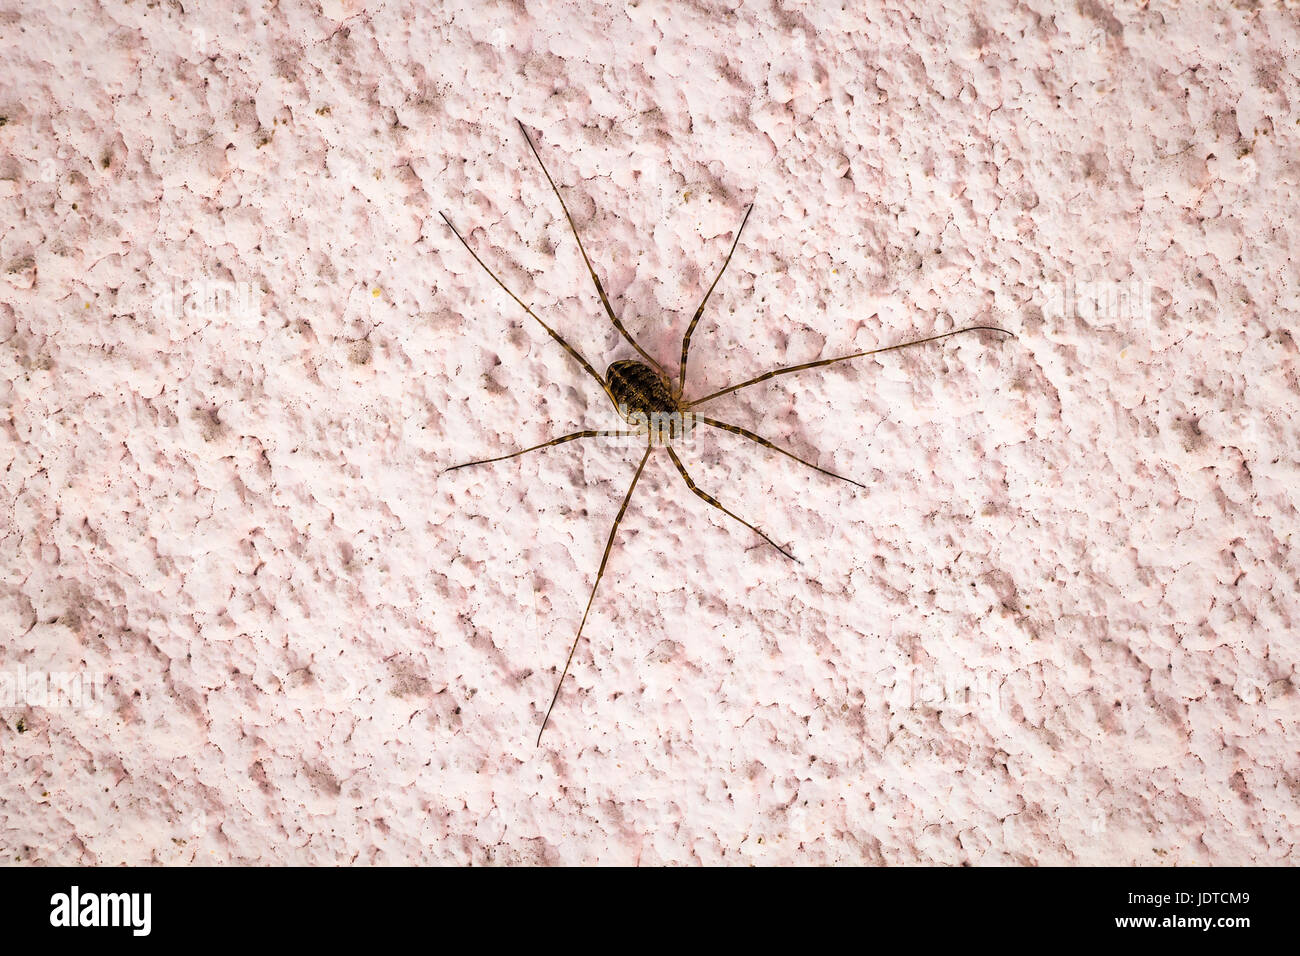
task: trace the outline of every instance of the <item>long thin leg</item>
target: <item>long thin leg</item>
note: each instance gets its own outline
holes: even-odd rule
[[[439,213],[445,222],[475,260],[513,300],[543,327],[550,336],[554,339],[597,381],[612,403],[617,404],[613,394],[605,381],[582,355],[561,336],[541,319],[485,264],[444,213]]]
[[[560,203],[562,208],[603,306],[610,320],[618,332],[653,366],[663,372],[659,365],[636,341],[616,315],[586,252],[575,224],[560,193],[539,154],[530,135],[522,122],[517,120],[534,155]]]
[[[684,392],[687,371],[688,355],[692,334],[703,313],[706,304],[713,291],[730,261],[738,243],[740,236],[753,208],[753,203],[747,209],[737,232],[731,248],[722,266],[695,313],[683,337],[680,361],[678,396],[680,397]]]
[[[754,433],[742,428],[702,416],[697,416],[697,420],[713,427],[741,435],[763,446],[776,451],[794,460],[828,476],[842,480],[862,488],[867,487],[860,483],[817,466],[801,458]]]
[[[634,431],[615,431],[585,430],[554,439],[510,454],[488,459],[468,462],[445,469],[444,473],[471,466],[501,461],[520,456],[528,452],[578,439],[592,437],[611,437],[615,436],[628,437],[640,434]]]
[[[538,747],[558,697],[579,641],[599,584],[605,570],[620,522],[623,518],[637,483],[654,445],[647,444],[646,451],[641,460],[612,526],[609,536],[584,614],[553,696],[540,729],[537,741]]]
[[[698,488],[685,469],[672,447],[668,444],[667,450],[675,466],[691,491],[703,500],[756,533],[786,557],[800,563],[791,553],[777,544],[761,530],[738,516],[723,506],[714,498],[707,493]]]
[[[812,362],[768,372],[753,379],[717,391],[703,397],[683,404],[685,408],[693,407],[721,396],[767,380],[777,376],[807,369],[819,367],[860,357],[892,351],[939,340],[965,333],[979,331],[988,331],[997,332],[1014,337],[1013,333],[997,327],[973,326],[950,332],[877,349],[863,351],[840,357]]]

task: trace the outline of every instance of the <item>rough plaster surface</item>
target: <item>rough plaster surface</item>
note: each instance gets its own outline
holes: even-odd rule
[[[288,0],[241,4],[4,2],[0,15],[0,395],[4,408],[0,675],[104,675],[103,694],[32,702],[29,685],[0,710],[0,848],[7,863],[1296,863],[1300,784],[1297,738],[1297,210],[1300,199],[1300,21],[1294,4],[976,2],[436,4]],[[617,309],[655,357],[674,368],[681,335],[750,201],[758,204],[695,338],[691,394],[789,365],[981,322],[1013,329],[1015,341],[973,336],[784,378],[718,401],[710,410],[870,486],[861,492],[727,434],[700,434],[680,451],[700,486],[795,550],[797,566],[687,492],[662,450],[646,466],[543,746],[533,743],[639,448],[619,441],[573,443],[493,466],[442,474],[448,465],[619,421],[593,382],[476,267],[436,215],[444,209],[510,285],[600,367],[631,353],[606,322],[558,207],[514,122],[526,122],[565,193]],[[205,307],[196,287],[242,283],[250,302]],[[1088,288],[1142,289],[1117,310],[1094,307]]]

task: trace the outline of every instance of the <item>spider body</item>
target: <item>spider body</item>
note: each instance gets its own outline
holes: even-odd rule
[[[753,207],[748,208],[721,267],[684,332],[676,385],[672,384],[659,363],[635,340],[618,318],[585,251],[570,213],[525,128],[520,128],[562,207],[609,321],[645,361],[627,360],[612,362],[603,378],[586,358],[519,298],[482,260],[444,213],[442,218],[471,256],[520,307],[550,335],[606,394],[631,430],[584,429],[516,452],[453,466],[447,471],[516,458],[529,452],[581,439],[641,435],[647,437],[646,447],[612,526],[581,622],[538,734],[539,745],[581,637],[618,530],[640,476],[655,446],[662,446],[689,490],[705,503],[749,529],[786,558],[797,561],[791,552],[696,485],[671,442],[688,436],[696,423],[740,436],[832,478],[863,488],[860,483],[814,464],[748,430],[696,413],[693,409],[722,396],[780,376],[978,331],[1009,332],[990,326],[973,326],[898,344],[782,368],[690,400],[686,398],[687,361],[692,336],[712,292],[729,263]]]
[[[620,416],[639,431],[647,429],[652,441],[662,442],[684,438],[689,431],[692,416],[681,407],[667,379],[642,361],[617,361],[610,365],[606,374],[606,383]]]
[[[619,361],[610,365],[606,374],[606,380],[620,410],[625,407],[632,412],[639,411],[648,415],[655,412],[663,413],[680,411],[668,381],[656,371],[639,361]]]

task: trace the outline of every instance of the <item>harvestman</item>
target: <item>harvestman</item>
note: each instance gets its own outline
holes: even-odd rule
[[[602,389],[625,421],[638,427],[632,430],[582,430],[506,455],[457,465],[446,471],[510,459],[535,450],[583,438],[647,435],[647,446],[611,528],[584,614],[537,737],[538,746],[565,680],[616,537],[617,531],[657,437],[691,492],[752,531],[790,560],[798,560],[756,527],[735,514],[695,484],[671,445],[671,439],[681,437],[698,421],[717,429],[732,432],[784,455],[823,474],[863,488],[862,484],[810,463],[751,431],[691,412],[697,406],[773,377],[940,340],[967,332],[988,331],[1011,335],[1006,330],[988,326],[973,326],[904,343],[775,370],[693,400],[684,400],[690,340],[707,302],[732,257],[754,204],[747,208],[728,255],[688,325],[682,343],[677,383],[674,388],[662,366],[636,341],[616,315],[582,243],[572,216],[522,122],[520,128],[561,206],[607,316],[615,328],[643,359],[612,362],[603,378],[585,358],[501,281],[477,254],[444,213],[439,214],[474,259],[525,312],[541,325]]]

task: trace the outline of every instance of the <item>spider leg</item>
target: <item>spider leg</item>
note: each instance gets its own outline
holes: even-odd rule
[[[684,403],[683,407],[689,408],[721,396],[767,380],[780,375],[828,365],[864,356],[892,351],[939,340],[968,332],[983,331],[997,332],[1014,337],[1013,333],[997,327],[973,326],[958,330],[873,350],[862,351],[844,356],[812,362],[771,371],[755,378],[717,391],[698,399]]]
[[[572,645],[561,676],[557,683],[553,697],[540,729],[537,741],[538,747],[558,697],[577,647],[599,584],[607,564],[617,531],[626,511],[636,485],[654,446],[647,444],[646,450],[639,464],[620,508],[614,520],[608,539],[583,617]]]
[[[731,248],[719,272],[707,291],[688,326],[683,338],[680,361],[678,397],[683,394],[686,380],[688,356],[691,339],[694,330],[701,317],[708,299],[722,276],[733,255],[744,227],[753,208],[752,202],[747,209],[737,232]]]
[[[561,336],[534,313],[532,309],[508,288],[504,283],[481,259],[444,213],[439,214],[475,260],[511,298],[544,328],[548,334],[560,344],[598,383],[613,403],[617,405],[613,394],[605,381],[582,355]]]
[[[763,446],[781,453],[794,460],[828,476],[842,480],[862,488],[867,487],[858,482],[815,465],[778,446],[754,433],[742,428],[702,416],[697,416],[699,421],[716,428],[741,435]]]
[[[777,544],[761,530],[738,516],[726,508],[715,498],[698,488],[687,472],[671,445],[666,445],[668,452],[677,470],[692,492],[706,502],[747,527],[756,533],[786,557],[800,563],[790,552]]]
[[[633,431],[616,431],[586,430],[564,436],[518,451],[505,455],[488,459],[468,462],[445,469],[444,473],[471,466],[501,461],[520,456],[528,452],[578,439],[592,437],[633,436],[641,433]]]
[[[529,133],[521,121],[517,121],[524,135],[547,180],[559,201],[602,304],[610,320],[616,329],[634,348],[641,356],[662,373],[662,367],[641,347],[616,315],[586,252],[575,224],[561,194],[549,173],[536,148]]]

